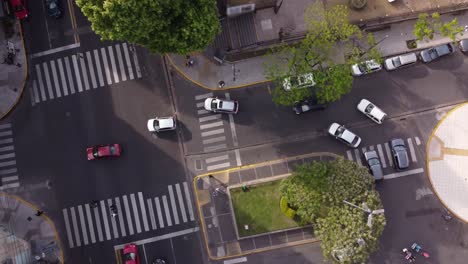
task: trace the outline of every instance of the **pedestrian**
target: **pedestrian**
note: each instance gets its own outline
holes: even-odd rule
[[[98,200],[92,200],[91,203],[91,207],[93,208],[97,208],[98,206]]]
[[[38,211],[34,214],[37,216],[41,216],[43,213],[44,212],[40,210],[36,210]]]
[[[189,67],[193,66],[194,65],[194,61],[191,57],[190,55],[186,55],[186,66]]]
[[[219,80],[218,87],[219,88],[223,88],[225,85],[225,83],[222,79],[220,82]]]

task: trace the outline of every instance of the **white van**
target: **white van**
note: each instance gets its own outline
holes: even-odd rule
[[[405,54],[389,58],[384,61],[384,66],[388,71],[393,70],[416,63],[417,61],[416,53],[407,53],[409,54]]]

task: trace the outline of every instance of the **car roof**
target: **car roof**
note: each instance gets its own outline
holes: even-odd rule
[[[224,110],[226,110],[233,111],[235,108],[235,101],[229,100],[219,100],[222,101],[222,104],[220,108]]]
[[[163,129],[166,128],[170,128],[174,127],[174,124],[175,122],[173,117],[160,117],[158,118],[157,118],[159,122],[159,127]]]
[[[399,145],[405,146],[405,144],[403,140],[404,139],[398,138],[394,138],[396,139],[392,139],[391,142],[391,146],[393,147]]]
[[[461,47],[461,50],[465,52],[468,51],[468,39],[464,39],[459,42]]]
[[[364,155],[367,161],[368,160],[374,158],[378,158],[377,152],[374,150],[370,150],[372,151],[368,151],[364,153]]]
[[[345,129],[345,130],[341,136],[341,138],[350,143],[354,142],[353,141],[356,137],[356,135],[347,129]]]

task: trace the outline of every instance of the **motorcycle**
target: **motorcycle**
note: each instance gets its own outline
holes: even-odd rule
[[[424,251],[420,245],[416,243],[413,243],[411,247],[412,250],[417,253],[425,257],[425,258],[429,258],[430,256],[428,252]]]
[[[403,251],[403,254],[405,258],[408,262],[409,263],[415,262],[416,259],[414,255],[406,248],[405,248],[401,251]]]

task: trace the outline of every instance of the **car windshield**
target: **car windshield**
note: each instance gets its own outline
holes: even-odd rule
[[[337,136],[341,136],[344,132],[346,129],[342,126],[340,126],[337,130],[335,134]]]
[[[366,107],[365,112],[368,113],[369,113],[373,110],[374,106],[373,104],[370,104]]]
[[[379,165],[380,163],[378,159],[376,158],[372,158],[368,160],[368,162],[370,166]]]
[[[358,67],[360,71],[364,73],[367,72],[368,68],[367,70],[367,65],[364,63],[360,63],[362,64],[358,64]]]
[[[125,256],[125,260],[127,261],[128,260],[135,260],[136,258],[136,254],[132,252],[129,253],[128,252]]]
[[[399,57],[396,57],[392,59],[393,64],[396,68],[397,67],[401,66],[401,62]]]

